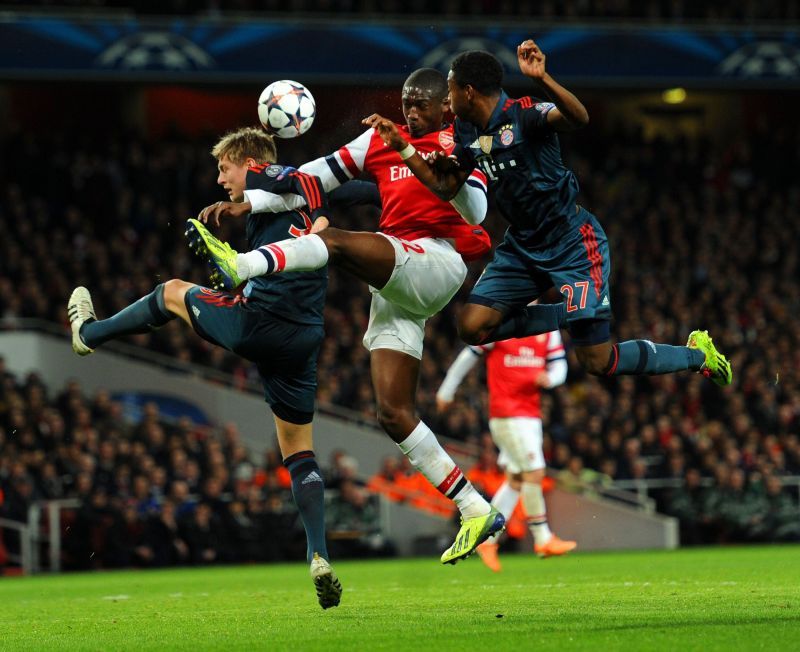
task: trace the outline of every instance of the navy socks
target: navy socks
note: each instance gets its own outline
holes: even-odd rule
[[[86,345],[93,349],[112,339],[126,335],[147,333],[154,329],[164,325],[176,317],[166,309],[164,301],[164,286],[162,282],[149,294],[107,319],[88,322],[83,325],[80,331],[80,335]]]
[[[301,517],[306,533],[308,545],[307,559],[310,564],[315,552],[325,559],[329,559],[325,537],[324,498],[324,482],[313,451],[301,451],[286,458],[283,463],[289,471],[291,477],[293,497]]]
[[[656,344],[647,340],[631,340],[614,345],[611,352],[608,367],[607,375],[656,375],[685,370],[700,370],[705,361],[705,356],[703,352],[692,348],[662,344]]]
[[[531,335],[546,333],[562,328],[566,322],[566,303],[561,302],[553,304],[540,304],[527,306],[523,309],[509,313],[495,330],[485,339],[483,343],[505,340],[511,338],[519,338]]]

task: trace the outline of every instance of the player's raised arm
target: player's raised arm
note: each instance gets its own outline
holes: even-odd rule
[[[263,190],[247,187],[241,201],[219,201],[202,209],[198,215],[199,221],[219,226],[221,218],[236,218],[245,217],[252,212],[271,212],[278,213],[303,207],[306,201],[300,194],[277,194]]]
[[[245,216],[250,212],[251,208],[250,203],[246,201],[240,202],[233,202],[219,201],[202,209],[198,215],[198,220],[204,223],[210,223],[216,226],[220,226],[220,221],[223,217],[230,218],[236,218]]]
[[[310,213],[311,217],[315,219],[321,216],[327,216],[329,210],[327,194],[319,177],[296,169],[292,167],[285,167],[277,165],[251,167],[247,173],[247,188],[257,189],[278,195],[289,194],[299,196]]]
[[[362,170],[372,131],[367,131],[335,152],[327,156],[317,158],[300,166],[299,171],[319,178],[324,191],[332,191],[358,176]],[[277,213],[302,208],[305,202],[302,196],[292,193],[283,193],[277,194],[261,187],[249,187],[245,190],[244,202],[248,207],[248,211],[254,213]],[[216,211],[223,211],[223,215],[239,213],[242,209],[234,210],[227,206],[222,206]],[[371,198],[352,203],[375,203]],[[360,194],[355,189],[349,193],[352,197]],[[209,206],[209,214],[214,215],[214,208]],[[201,212],[201,221],[205,221]]]
[[[459,354],[449,368],[443,381],[436,394],[436,399],[437,411],[441,413],[447,410],[452,405],[456,391],[466,375],[474,367],[478,360],[483,354],[485,349],[481,347],[466,346]]]
[[[533,40],[525,40],[517,49],[518,63],[522,74],[534,80],[544,95],[556,105],[547,114],[547,123],[554,129],[558,131],[568,131],[578,129],[587,125],[589,121],[588,111],[576,96],[554,80],[546,70],[546,57]]]
[[[375,129],[385,144],[399,153],[401,158],[418,179],[437,196],[444,200],[450,200],[455,197],[468,177],[469,172],[462,170],[456,160],[446,156],[431,156],[430,163],[426,162],[411,144],[404,139],[393,122],[377,114],[373,114],[363,120],[362,123]]]

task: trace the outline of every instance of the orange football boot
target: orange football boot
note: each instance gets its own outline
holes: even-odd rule
[[[534,544],[534,551],[539,557],[544,558],[554,556],[561,556],[575,549],[578,544],[574,541],[565,541],[553,534],[546,544]]]
[[[488,568],[494,572],[499,572],[502,570],[498,555],[498,544],[496,543],[484,542],[477,547],[476,551],[482,561]]]

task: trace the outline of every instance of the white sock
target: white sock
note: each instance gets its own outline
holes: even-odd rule
[[[491,501],[491,505],[493,506],[508,520],[515,509],[520,496],[520,492],[512,488],[507,479],[497,491]],[[487,539],[487,543],[497,543],[502,533],[496,533]]]
[[[404,441],[397,444],[415,468],[442,494],[454,501],[465,519],[472,518],[487,514],[491,509],[489,504],[475,489],[452,459],[441,446],[433,433],[421,420],[417,426]]]
[[[238,254],[236,258],[237,274],[243,279],[279,272],[308,271],[319,269],[327,263],[329,256],[327,248],[323,240],[316,233],[269,244],[244,254]]]
[[[533,535],[535,543],[539,545],[547,543],[552,535],[547,521],[546,506],[542,490],[540,484],[527,482],[523,482],[521,493],[523,507],[528,516],[528,525]]]

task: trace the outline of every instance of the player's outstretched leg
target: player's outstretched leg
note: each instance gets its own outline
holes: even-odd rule
[[[96,320],[96,316],[90,294],[87,288],[80,286],[73,290],[68,301],[68,315],[71,326],[72,336],[72,347],[75,353],[82,356],[89,355],[95,351],[87,345],[81,337],[80,332],[81,328],[85,323]]]
[[[320,606],[325,609],[339,605],[343,590],[340,581],[331,567],[328,561],[315,552],[310,565],[310,573],[315,586]]]
[[[68,314],[71,325],[73,350],[79,355],[87,355],[93,352],[95,348],[112,339],[127,335],[148,333],[164,325],[176,317],[174,313],[167,309],[165,301],[165,284],[161,283],[149,294],[136,301],[108,319],[97,320],[89,291],[84,287],[77,287],[72,293],[68,302]]]
[[[726,386],[731,384],[732,380],[732,370],[729,361],[715,347],[712,340],[707,331],[695,330],[688,336],[687,347],[701,351],[705,355],[705,360],[700,372],[719,386]]]
[[[186,235],[190,249],[207,262],[211,270],[210,279],[215,289],[234,289],[243,283],[245,279],[241,278],[237,273],[236,260],[238,253],[226,243],[214,237],[202,223],[194,218],[187,221]]]
[[[588,347],[576,346],[576,355],[583,366],[591,373],[598,375],[657,375],[687,370],[701,373],[721,386],[729,385],[732,380],[732,370],[729,362],[714,346],[706,331],[697,331],[691,332],[686,346],[678,346],[656,343],[646,340],[631,340],[608,346],[608,354],[600,346]],[[607,355],[608,357],[604,367],[599,361]],[[591,349],[597,349],[595,356]]]
[[[325,267],[329,258],[329,252],[323,240],[315,233],[267,244],[244,254],[238,253],[227,244],[214,237],[199,220],[189,219],[186,234],[189,239],[189,246],[208,263],[211,269],[211,280],[217,288],[233,289],[250,278],[276,273],[298,271],[312,271]]]

